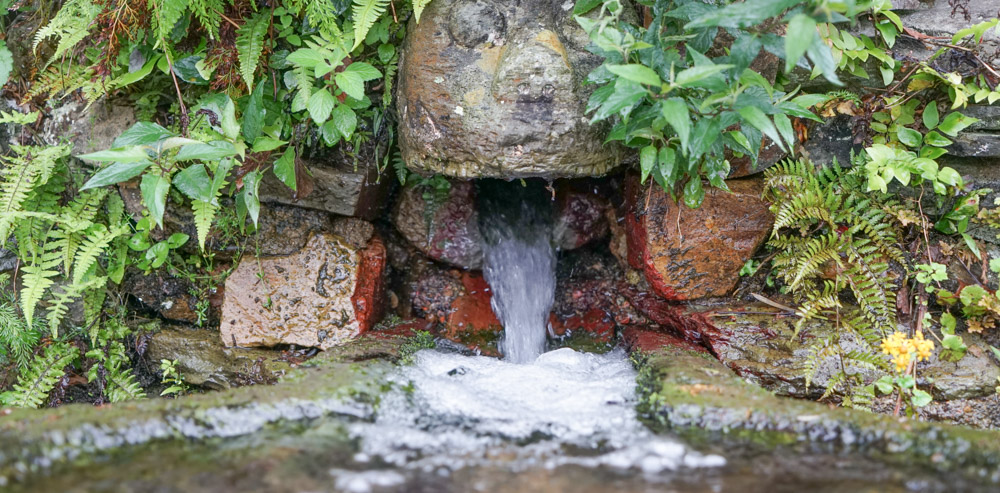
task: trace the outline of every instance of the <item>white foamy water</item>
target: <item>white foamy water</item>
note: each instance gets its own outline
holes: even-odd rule
[[[726,464],[722,456],[701,454],[674,440],[654,435],[638,421],[634,409],[635,372],[621,349],[602,355],[560,349],[540,355],[533,364],[517,364],[485,357],[472,357],[426,350],[417,354],[414,366],[401,368],[392,378],[398,388],[385,395],[379,406],[375,423],[354,423],[350,433],[361,441],[360,461],[379,459],[399,467],[446,473],[465,467],[496,466],[517,470],[568,465],[635,470],[650,474],[685,467],[712,467]]]

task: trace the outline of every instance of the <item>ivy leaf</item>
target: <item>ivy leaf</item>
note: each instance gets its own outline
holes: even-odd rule
[[[939,114],[936,103],[932,101],[926,105],[923,111],[922,118],[924,126],[929,130],[933,129],[939,124]]]
[[[254,87],[253,80],[264,45],[263,41],[271,20],[270,12],[258,12],[236,31],[237,36],[235,44],[237,49],[240,72],[247,86],[248,90]]]
[[[317,125],[320,125],[328,119],[336,103],[335,97],[326,90],[319,90],[312,94],[309,99],[307,105],[307,109],[311,117]]]
[[[295,148],[289,147],[275,163],[272,171],[279,180],[294,191],[297,191],[295,167]]]
[[[370,64],[363,62],[354,62],[347,66],[344,71],[346,73],[352,73],[356,74],[364,81],[374,80],[382,77],[382,73]],[[358,100],[362,98],[354,98]]]
[[[745,106],[739,110],[739,113],[745,121],[762,132],[783,150],[786,150],[783,144],[780,136],[775,126],[767,115],[757,107],[753,106]]]
[[[184,245],[189,239],[189,235],[183,233],[174,233],[168,237],[166,241],[167,247],[171,249],[175,249],[180,247]]]
[[[337,73],[335,76],[335,80],[337,87],[350,97],[358,100],[363,99],[365,95],[364,86],[364,82],[361,76],[354,72],[349,72],[345,70],[345,71]]]
[[[170,179],[156,174],[144,174],[140,184],[140,190],[142,197],[143,203],[158,226],[163,227],[163,217],[165,210],[167,194],[170,188]]]
[[[922,144],[923,137],[918,131],[902,126],[900,126],[897,131],[897,136],[900,142],[909,147],[913,148],[917,148]]]
[[[943,136],[936,131],[930,131],[925,137],[925,142],[929,145],[936,147],[946,147],[952,144],[954,142],[949,139]]]
[[[81,191],[93,188],[101,187],[126,181],[137,176],[147,169],[153,163],[147,159],[146,161],[128,162],[121,162],[115,163],[101,170],[97,173],[81,187]]]
[[[652,85],[657,87],[661,86],[662,82],[658,74],[650,68],[640,64],[625,64],[623,65],[606,65],[605,68],[612,73],[632,81],[642,84]]]
[[[350,139],[357,126],[357,117],[354,111],[346,105],[339,105],[332,111],[332,121],[340,135],[346,140]]]
[[[260,81],[251,94],[246,107],[243,113],[243,119],[242,132],[244,137],[247,142],[255,143],[262,130],[265,113],[263,102],[264,81]]]
[[[954,138],[960,132],[969,126],[979,121],[978,119],[966,116],[957,112],[951,112],[941,123],[938,129],[942,132]]]
[[[932,400],[931,395],[925,391],[917,389],[913,391],[912,402],[914,406],[918,407],[922,407],[928,405]]]
[[[794,67],[806,52],[809,46],[813,43],[814,39],[817,35],[817,25],[815,20],[805,14],[799,13],[792,17],[788,24],[785,39],[785,49],[786,57],[785,72],[791,72]]]
[[[687,105],[683,99],[679,98],[671,98],[671,99],[660,101],[661,113],[664,118],[673,128],[679,137],[683,153],[687,156],[688,150],[688,145],[690,134],[691,124],[690,117]]]
[[[206,167],[202,164],[196,164],[186,168],[178,173],[173,177],[173,185],[185,195],[194,200],[199,200],[205,202],[209,202],[213,199],[211,178],[207,175]]]

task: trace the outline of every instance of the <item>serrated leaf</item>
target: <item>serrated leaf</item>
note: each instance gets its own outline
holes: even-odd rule
[[[609,64],[604,66],[608,71],[619,76],[638,83],[650,85],[658,87],[663,83],[658,74],[650,68],[640,64],[633,64],[613,65]]]
[[[232,143],[221,141],[214,141],[207,143],[199,143],[186,145],[180,149],[175,157],[177,161],[197,160],[212,161],[216,161],[236,155],[236,150]]]
[[[144,205],[147,209],[157,225],[163,228],[163,217],[165,210],[167,193],[170,188],[170,180],[162,176],[155,174],[144,174],[140,183],[140,189]]]
[[[120,148],[134,146],[150,145],[174,136],[174,133],[155,123],[149,122],[139,122],[120,134],[113,142],[112,148]]]
[[[359,100],[365,98],[364,82],[358,73],[344,71],[335,74],[334,78],[338,88],[350,97]]]
[[[273,168],[273,172],[280,181],[294,191],[297,191],[295,167],[295,148],[289,147],[275,163]]]
[[[336,103],[336,98],[326,90],[319,90],[312,94],[309,99],[307,105],[307,109],[311,117],[317,125],[320,125],[328,119]]]
[[[360,77],[362,81],[367,81],[381,78],[382,74],[380,71],[370,64],[363,62],[355,62],[348,65],[343,72],[355,73]]]
[[[196,164],[186,168],[175,175],[172,180],[174,186],[185,195],[193,200],[210,201],[213,197],[211,187],[211,179],[208,174],[206,168],[203,164]]]
[[[354,0],[352,12],[352,19],[354,23],[354,44],[351,49],[351,52],[358,47],[365,39],[368,32],[374,24],[383,14],[390,0]]]
[[[350,139],[357,126],[357,117],[354,111],[346,105],[339,105],[332,111],[332,121],[340,135],[346,140]]]
[[[237,49],[240,71],[249,91],[254,87],[253,80],[264,45],[264,37],[267,32],[271,19],[270,13],[262,11],[254,15],[237,30],[237,36],[235,44]]]

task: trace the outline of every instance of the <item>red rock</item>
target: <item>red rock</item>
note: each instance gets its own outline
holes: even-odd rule
[[[642,271],[655,292],[666,299],[687,300],[729,294],[737,283],[739,270],[769,235],[774,218],[761,197],[763,182],[758,178],[726,181],[732,193],[707,187],[703,204],[696,210],[679,205],[659,186],[652,183],[642,188],[632,176],[627,187],[626,229],[629,265]]]
[[[604,237],[609,233],[609,226],[605,211],[610,209],[610,204],[604,195],[591,180],[562,180],[556,183],[555,222],[554,238],[556,246],[563,250],[572,250]]]
[[[331,233],[320,233],[312,236],[301,250],[292,255],[259,258],[245,257],[227,279],[220,331],[225,346],[268,346],[290,344],[327,349],[370,330],[380,313],[385,257],[385,250],[380,240],[373,236],[363,248],[354,247],[349,241]]]
[[[478,216],[475,205],[475,186],[471,181],[452,180],[450,189],[446,198],[440,203],[425,199],[424,193],[434,193],[426,187],[410,186],[404,188],[392,216],[393,223],[406,240],[432,259],[467,269],[479,268],[482,261],[482,240],[478,227]]]
[[[623,341],[631,351],[651,352],[664,347],[678,348],[684,350],[705,353],[709,353],[705,348],[672,334],[643,327],[634,325],[625,327],[622,331],[622,337]]]
[[[451,311],[445,321],[446,333],[449,338],[456,338],[460,332],[499,331],[502,327],[491,307],[491,290],[481,274],[470,272],[463,272],[461,278],[463,293],[454,299],[451,305]]]
[[[605,311],[598,308],[593,308],[581,315],[573,315],[565,318],[561,318],[553,312],[550,317],[550,325],[554,334],[558,336],[564,336],[568,331],[575,332],[585,332],[589,334],[596,340],[603,342],[609,342],[614,338],[616,325],[613,317]]]
[[[414,336],[419,332],[433,332],[437,326],[434,321],[419,319],[405,321],[387,328],[369,331],[366,335],[380,339],[409,338]]]

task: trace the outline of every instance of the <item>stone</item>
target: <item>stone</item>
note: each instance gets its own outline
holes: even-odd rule
[[[226,280],[221,329],[222,342],[227,346],[270,346],[288,344],[326,349],[342,344],[370,329],[380,318],[384,281],[383,277],[386,259],[385,247],[379,238],[373,236],[364,248],[353,247],[344,239],[331,233],[315,233],[300,251],[292,255],[256,258],[245,257]]]
[[[484,177],[506,178],[591,176],[604,174],[622,161],[623,152],[619,146],[603,144],[607,126],[591,125],[583,110],[594,86],[580,83],[602,60],[584,49],[590,40],[562,3],[538,0],[519,2],[488,2],[481,0],[434,0],[423,13],[419,23],[411,20],[403,49],[397,95],[400,148],[407,166],[415,171],[467,178]]]
[[[160,361],[164,359],[175,361],[178,368],[186,383],[217,390],[240,386],[249,380],[248,375],[254,372],[267,374],[273,378],[286,372],[290,367],[288,363],[278,360],[280,353],[268,350],[225,347],[214,330],[204,330],[188,328],[178,326],[165,328],[153,334],[148,343],[146,353],[151,367],[158,367]]]
[[[122,283],[122,288],[124,292],[129,294],[134,302],[141,308],[158,313],[162,317],[168,320],[193,324],[202,323],[208,314],[208,307],[204,308],[205,312],[199,317],[198,292],[195,288],[194,284],[183,278],[173,276],[161,269],[155,270],[147,274],[135,269],[128,269]]]
[[[597,184],[587,180],[560,180],[555,185],[556,192],[554,208],[555,224],[553,235],[556,247],[562,250],[573,250],[606,237],[609,232],[609,228],[606,211],[611,208],[606,191],[602,191]]]
[[[968,349],[964,357],[957,362],[941,361],[937,352],[929,359],[918,366],[918,384],[931,387],[931,392],[935,399],[945,400],[975,398],[997,394],[995,388],[1000,384],[1000,368],[991,356],[989,346],[980,334],[960,333],[962,338]]]
[[[698,353],[708,353],[704,347],[691,342],[671,333],[651,329],[641,326],[631,325],[626,327],[622,331],[622,339],[626,346],[630,352],[641,352],[648,353],[666,348],[673,350],[680,350]]]
[[[302,196],[280,182],[273,173],[265,173],[260,189],[260,200],[265,203],[276,203],[314,209],[344,216],[351,216],[374,221],[386,203],[395,178],[389,175],[381,176],[376,165],[362,160],[356,161],[351,157],[344,154],[338,146],[338,152],[332,156],[306,162],[305,166],[311,175],[312,189]]]
[[[397,229],[410,243],[432,259],[466,269],[478,269],[482,263],[482,238],[479,230],[475,196],[475,186],[471,181],[452,180],[448,195],[442,202],[431,197],[434,192],[425,187],[417,186],[408,186],[403,189],[392,216],[393,222]]]
[[[642,270],[651,287],[659,296],[673,300],[687,300],[729,294],[737,284],[739,271],[770,233],[773,217],[761,196],[764,182],[759,178],[726,181],[731,192],[707,187],[702,205],[696,209],[680,206],[659,186],[652,184],[642,187],[634,177],[627,182],[627,208],[625,216],[629,263],[633,268]]]
[[[111,100],[104,97],[88,107],[84,102],[68,101],[53,109],[42,122],[41,140],[50,145],[56,145],[67,140],[73,143],[73,155],[85,154],[111,148],[114,140],[123,132],[135,124],[137,120],[132,105],[127,101]]]

